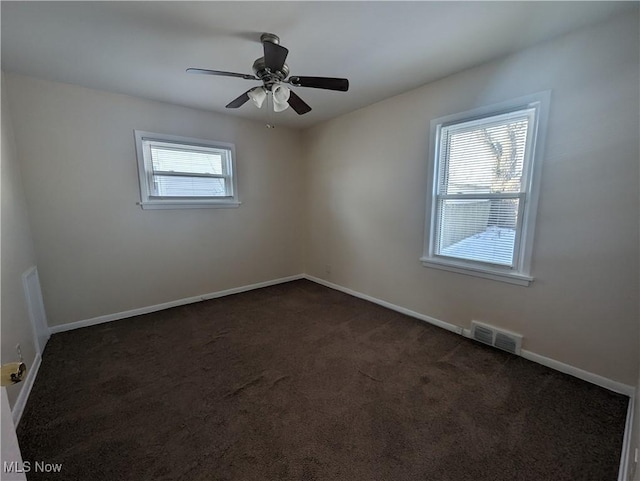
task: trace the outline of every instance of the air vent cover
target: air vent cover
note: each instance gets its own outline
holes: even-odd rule
[[[473,331],[473,338],[478,341],[486,344],[493,345],[494,332],[490,329],[480,326],[476,325]]]
[[[495,347],[517,355],[520,355],[522,341],[522,336],[514,333],[485,324],[476,321],[472,321],[471,338],[478,341]]]

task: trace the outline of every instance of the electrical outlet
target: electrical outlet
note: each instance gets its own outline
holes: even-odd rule
[[[16,346],[16,352],[20,362],[24,361],[23,360],[21,348],[21,345],[18,343]]]

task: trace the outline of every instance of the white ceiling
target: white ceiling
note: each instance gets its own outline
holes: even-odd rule
[[[11,2],[2,1],[2,69],[7,71],[261,120],[266,118],[266,109],[258,110],[250,102],[236,110],[224,109],[227,103],[257,83],[241,79],[185,74],[185,68],[193,67],[251,73],[252,62],[263,54],[259,38],[262,32],[276,33],[290,52],[287,61],[292,75],[346,77],[351,81],[348,93],[302,88],[295,90],[314,110],[300,117],[290,109],[275,116],[278,124],[303,128],[354,110],[530,45],[635,8],[635,2],[270,2]]]

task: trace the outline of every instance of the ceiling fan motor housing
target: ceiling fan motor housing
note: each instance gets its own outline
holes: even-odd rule
[[[266,66],[264,57],[256,59],[253,65],[253,72],[258,78],[264,82],[265,85],[270,91],[272,86],[279,83],[285,79],[289,73],[289,68],[285,63],[280,70],[273,72],[268,68]]]
[[[277,35],[270,33],[263,33],[260,38],[261,43],[268,42],[278,45],[280,44],[280,39]]]
[[[260,57],[253,63],[253,73],[261,80],[262,80],[267,90],[271,91],[274,86],[275,85],[283,81],[289,74],[289,67],[283,62],[281,70],[273,71],[266,66],[265,57]],[[277,35],[270,33],[263,33],[260,38],[261,42],[264,43],[268,42],[276,45],[280,45],[280,40]]]

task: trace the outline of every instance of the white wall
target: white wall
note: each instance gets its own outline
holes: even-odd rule
[[[172,105],[11,74],[7,74],[7,87],[11,103],[15,134],[28,204],[44,299],[50,325],[63,324],[300,273],[303,269],[302,248],[302,211],[298,199],[302,196],[302,162],[298,132],[283,128],[269,130],[262,124]],[[239,194],[242,206],[233,209],[143,210],[135,203],[140,200],[133,129],[229,142],[236,144]]]
[[[638,294],[639,238],[638,234],[639,158],[639,75],[638,16],[628,15],[535,47],[499,61],[468,70],[325,123],[306,132],[308,199],[306,273],[465,328],[474,318],[524,334],[525,349],[633,386],[638,380]],[[552,94],[532,267],[536,281],[528,288],[423,267],[418,260],[422,253],[425,205],[428,182],[429,123],[432,119],[551,88]]]
[[[1,232],[0,236],[1,252],[1,293],[0,297],[1,335],[1,364],[18,360],[16,352],[16,344],[20,344],[25,362],[29,368],[33,366],[35,351],[33,333],[28,315],[26,301],[22,285],[22,274],[36,262],[22,180],[19,167],[4,74],[2,74],[1,163],[0,168],[1,186]],[[23,383],[7,387],[7,394],[12,407],[23,385]]]

